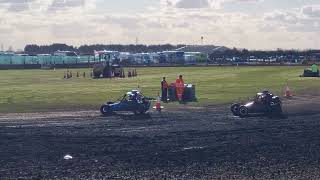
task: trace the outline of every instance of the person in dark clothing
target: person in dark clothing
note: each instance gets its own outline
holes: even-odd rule
[[[168,82],[167,84],[166,79],[164,76],[163,79],[161,83],[161,89],[162,93],[161,100],[165,102],[167,101],[168,87]]]
[[[263,96],[262,94],[263,99],[262,103],[263,102],[268,108],[271,107],[272,97],[273,99],[273,94],[272,94],[268,91],[263,91]]]
[[[141,103],[142,102],[141,95],[137,92],[133,92],[129,99],[133,102],[136,103]]]
[[[267,106],[268,105],[271,105],[273,95],[271,93],[267,92],[265,97],[266,101]]]

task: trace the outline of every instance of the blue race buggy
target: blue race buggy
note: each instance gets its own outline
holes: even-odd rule
[[[130,111],[134,113],[135,114],[144,114],[149,110],[151,106],[151,102],[152,98],[149,98],[144,96],[137,90],[133,90],[129,92],[128,92],[121,97],[115,102],[108,102],[102,105],[100,109],[100,112],[104,115],[111,115],[115,112],[120,111]]]

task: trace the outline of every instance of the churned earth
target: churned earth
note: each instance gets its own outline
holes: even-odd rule
[[[201,107],[193,107],[185,106],[173,109],[165,109],[161,114],[153,112],[143,116],[135,116],[129,113],[124,113],[109,117],[103,117],[96,111],[58,112],[22,114],[0,114],[0,179],[139,179],[303,179],[320,179],[320,96],[307,95],[285,100],[284,109],[289,117],[283,118],[251,117],[246,119],[242,119],[232,116],[227,106]],[[69,160],[64,159],[65,155],[70,155]]]

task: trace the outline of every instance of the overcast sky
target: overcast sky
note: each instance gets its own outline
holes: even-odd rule
[[[190,44],[201,44],[200,37],[204,36],[204,43],[232,47],[255,49],[274,49],[278,48],[297,49],[320,48],[320,0],[0,0],[0,42],[6,48],[11,44],[15,49],[23,48],[25,44],[34,43],[38,44],[65,43],[73,45],[104,43],[119,43],[124,44],[135,43],[137,37],[142,44],[161,44],[166,43],[179,44],[183,43]]]

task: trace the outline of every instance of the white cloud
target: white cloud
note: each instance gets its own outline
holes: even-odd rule
[[[209,0],[195,0],[197,1],[193,0],[181,0],[177,2],[175,6],[178,8],[206,8],[210,6],[209,2],[207,1]]]
[[[291,11],[275,11],[270,13],[266,13],[264,17],[264,20],[274,25],[274,26],[281,27],[285,28],[287,31],[292,32],[318,32],[319,30],[320,16],[320,6],[318,5],[307,5],[309,6],[304,6],[299,9],[298,9]]]
[[[236,2],[248,3],[255,2],[261,2],[264,0],[161,0],[162,5],[163,5],[166,7],[176,8],[189,9],[196,9],[207,8],[220,9],[225,3]]]
[[[29,5],[36,0],[0,0],[0,6],[1,6],[9,10],[10,11],[17,12],[24,11],[29,9]]]
[[[234,12],[228,13],[223,11],[223,5],[228,2],[262,2],[257,0],[161,0],[161,7],[153,7],[141,12],[131,13],[124,12],[110,13],[104,12],[104,7],[97,6],[97,0],[36,0],[26,1],[18,0],[10,1],[0,0],[0,43],[17,46],[21,48],[27,43],[33,43],[46,44],[56,42],[69,43],[75,45],[94,43],[134,43],[137,36],[141,43],[155,44],[162,43],[176,43],[199,44],[201,35],[205,37],[205,43],[212,44],[256,49],[265,48],[295,48],[320,47],[315,41],[319,40],[318,33],[320,23],[318,14],[320,6],[314,5],[304,6],[299,9],[277,10],[273,12],[266,13],[263,17]],[[14,11],[9,7],[15,5],[22,2],[28,6],[21,11]]]
[[[62,10],[70,8],[81,7],[83,7],[85,4],[85,0],[53,0],[52,4],[49,6],[49,10],[52,11]]]
[[[284,23],[287,23],[294,24],[298,22],[298,14],[290,12],[276,11],[270,13],[266,13],[264,18],[266,19],[264,20],[277,21]]]
[[[306,6],[305,5],[302,9],[301,7],[301,13],[306,16],[308,17],[315,18],[320,18],[320,5],[310,5]]]

